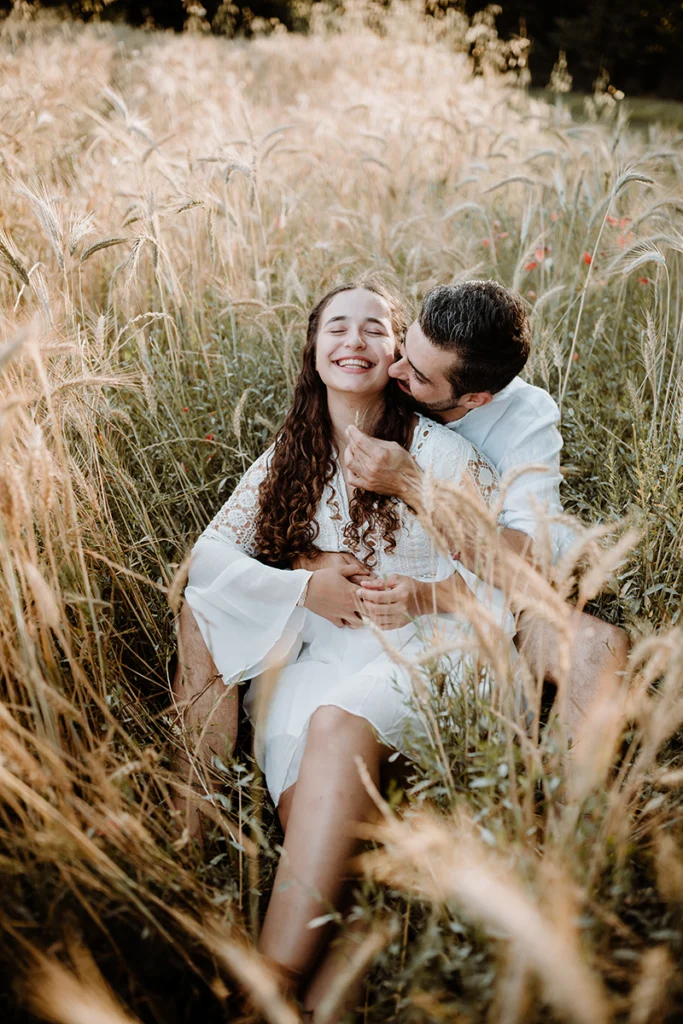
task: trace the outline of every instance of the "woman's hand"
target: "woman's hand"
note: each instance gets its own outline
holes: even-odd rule
[[[308,586],[305,602],[305,607],[330,621],[338,627],[360,628],[364,625],[359,611],[360,605],[358,596],[359,588],[352,580],[358,572],[358,566],[354,563],[313,571]]]
[[[361,580],[357,591],[363,613],[375,623],[381,630],[389,630],[399,628],[428,609],[420,607],[425,604],[423,591],[426,585],[407,576],[392,575],[383,580],[378,578]]]

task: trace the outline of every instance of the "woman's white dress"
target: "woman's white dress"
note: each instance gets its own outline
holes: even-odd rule
[[[410,737],[428,730],[415,699],[407,660],[420,654],[434,640],[456,644],[466,627],[452,615],[424,615],[405,626],[380,634],[369,628],[339,628],[297,603],[311,574],[304,570],[283,570],[264,565],[255,559],[255,522],[261,481],[265,478],[272,448],[255,462],[194,546],[185,596],[225,684],[252,680],[244,705],[256,725],[256,755],[274,802],[297,779],[311,715],[321,706],[333,705],[368,720],[385,743],[410,756]],[[387,552],[377,543],[375,572],[381,576],[396,573],[422,581],[440,582],[458,571],[510,636],[514,629],[500,592],[484,586],[458,562],[437,551],[416,516],[401,505],[402,522],[393,551]],[[489,462],[460,435],[424,417],[419,417],[409,452],[423,470],[456,484],[469,476],[489,503],[497,489],[497,476]],[[315,543],[320,550],[345,551],[344,529],[349,520],[348,498],[340,466],[324,493],[315,519],[320,531]],[[452,673],[461,673],[463,659],[456,649],[447,655]],[[281,666],[273,687],[273,673],[265,671],[275,663]],[[258,703],[267,690],[267,706],[259,710]],[[368,552],[355,552],[361,559]]]

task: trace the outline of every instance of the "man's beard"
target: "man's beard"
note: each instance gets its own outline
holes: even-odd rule
[[[438,403],[430,404],[419,403],[412,399],[418,409],[428,412],[445,412],[453,409],[458,406],[458,399],[452,399],[448,401],[443,401]]]
[[[436,413],[448,411],[457,407],[459,399],[454,398],[440,402],[431,404],[427,404],[417,401],[410,391],[399,388],[401,392],[417,411],[424,413]]]

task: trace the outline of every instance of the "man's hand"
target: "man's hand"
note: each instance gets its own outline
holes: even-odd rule
[[[359,609],[358,587],[350,579],[355,576],[357,567],[352,564],[317,570],[313,572],[309,582],[305,603],[305,607],[330,621],[339,628],[346,626],[359,629],[363,624]]]
[[[377,578],[362,580],[358,592],[362,610],[381,630],[395,629],[405,625],[413,618],[423,613],[420,609],[424,602],[422,592],[423,584],[406,576],[392,575],[383,580]]]
[[[377,439],[368,436],[351,424],[347,429],[348,444],[344,453],[344,459],[347,470],[349,482],[354,486],[376,493],[396,497],[415,507],[415,496],[420,494],[421,486],[421,472],[409,452],[396,443]]]
[[[355,575],[349,578],[354,582],[359,583],[362,578],[373,575],[371,570],[366,566],[350,552],[321,551],[315,556],[296,555],[292,560],[291,569],[302,569],[313,572],[325,569],[355,566]]]

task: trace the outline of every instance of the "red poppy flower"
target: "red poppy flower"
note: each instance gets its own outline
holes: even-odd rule
[[[215,435],[212,433],[210,433],[206,435],[206,440],[210,441],[214,440]]]
[[[497,235],[498,240],[504,240],[508,238],[510,233],[506,232],[502,232]]]
[[[552,211],[550,215],[551,219],[553,222],[557,221],[558,217],[558,213],[556,211]]]
[[[189,412],[189,407],[183,407],[182,410],[185,413]]]
[[[572,357],[574,362],[578,362],[579,358],[579,357],[578,353],[574,353],[573,357]]]
[[[649,284],[651,280],[647,277],[639,277],[638,280],[640,284],[644,286]]]
[[[542,262],[544,260],[545,254],[545,253],[543,248],[538,248],[535,253],[536,258],[538,262]]]
[[[482,241],[482,246],[487,247],[489,247],[490,243],[490,241],[488,238],[484,238]]]
[[[630,223],[631,219],[631,218],[627,217],[623,217],[619,222],[619,226],[623,229]]]
[[[533,260],[532,260],[525,265],[525,270],[530,271],[536,269],[538,265],[537,261]]]
[[[613,216],[608,216],[607,215],[606,220],[609,225],[613,227],[617,226],[619,223],[619,219]]]
[[[585,251],[583,255],[583,260],[584,264],[589,265],[591,265],[593,261],[593,256],[587,251]]]

